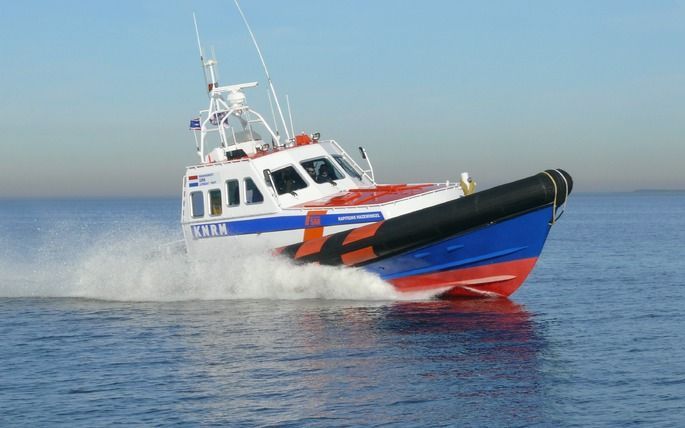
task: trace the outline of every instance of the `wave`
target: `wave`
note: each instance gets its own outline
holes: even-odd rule
[[[315,265],[297,265],[289,259],[272,255],[268,249],[235,245],[211,249],[201,254],[188,255],[181,246],[162,246],[169,235],[163,231],[147,228],[145,232],[129,230],[106,233],[76,252],[65,251],[69,246],[57,239],[32,252],[37,256],[18,261],[8,257],[0,258],[0,297],[72,297],[116,301],[163,301],[253,299],[288,299],[377,300],[422,300],[432,296],[399,294],[393,287],[376,276],[361,269]],[[72,238],[82,243],[88,236]]]

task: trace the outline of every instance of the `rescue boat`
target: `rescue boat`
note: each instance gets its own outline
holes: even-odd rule
[[[270,90],[270,101],[275,102],[280,120],[271,125],[247,103],[246,90],[258,86],[257,82],[221,86],[217,80],[216,59],[204,61],[198,34],[198,44],[209,95],[209,107],[189,122],[195,140],[199,163],[187,167],[183,180],[181,220],[187,251],[192,253],[210,245],[214,248],[258,242],[280,256],[292,258],[297,262],[347,266],[372,272],[402,292],[429,292],[441,298],[508,297],[521,285],[535,265],[551,227],[562,214],[573,185],[571,175],[560,169],[550,169],[526,178],[481,191],[475,191],[475,182],[464,172],[456,182],[387,184],[378,184],[366,150],[359,148],[364,168],[334,140],[321,138],[319,133],[294,134],[292,126],[288,128],[265,64],[262,58]]]

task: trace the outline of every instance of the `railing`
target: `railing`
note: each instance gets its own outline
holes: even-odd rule
[[[374,179],[370,176],[368,172],[359,166],[335,140],[327,140],[324,142],[329,142],[337,148],[347,161],[351,162],[353,166],[364,176],[368,178],[371,183],[375,185],[376,183]]]

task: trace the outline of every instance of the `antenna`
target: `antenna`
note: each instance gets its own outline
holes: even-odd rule
[[[289,140],[291,139],[288,130],[275,90],[265,62],[258,44],[249,24],[239,5],[238,0],[233,0],[247,28],[260,59],[270,87],[272,95],[273,95],[276,105],[284,130],[286,134],[286,138]]]
[[[201,44],[196,17],[195,13],[193,11],[193,18],[196,35],[197,42],[200,56],[202,71],[203,69],[203,75],[205,83],[205,88],[209,88],[208,84],[205,66]]]
[[[218,86],[218,82],[220,81],[219,71],[218,66],[215,70],[215,81],[212,83],[215,83],[215,86]],[[217,63],[214,44],[210,47],[212,55],[212,59],[216,65],[216,63]]]
[[[294,128],[293,126],[293,122],[290,105],[288,96],[286,93],[286,100],[289,117],[291,130],[291,131],[294,137],[295,134]]]
[[[273,107],[272,96],[271,98],[271,93],[267,91],[268,98],[273,120],[275,124],[276,135],[280,135],[279,132],[279,126],[275,116],[275,112]]]

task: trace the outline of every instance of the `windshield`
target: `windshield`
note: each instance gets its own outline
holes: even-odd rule
[[[338,180],[343,179],[344,175],[338,170],[334,166],[331,161],[326,158],[319,158],[302,162],[300,163],[313,180],[317,183],[325,183]]]
[[[360,180],[362,179],[361,175],[346,161],[341,155],[333,155],[333,157],[338,164],[344,169],[347,174]]]
[[[300,189],[307,187],[307,185],[303,178],[299,175],[293,166],[289,166],[272,172],[271,175],[278,194],[280,195],[293,192]]]

